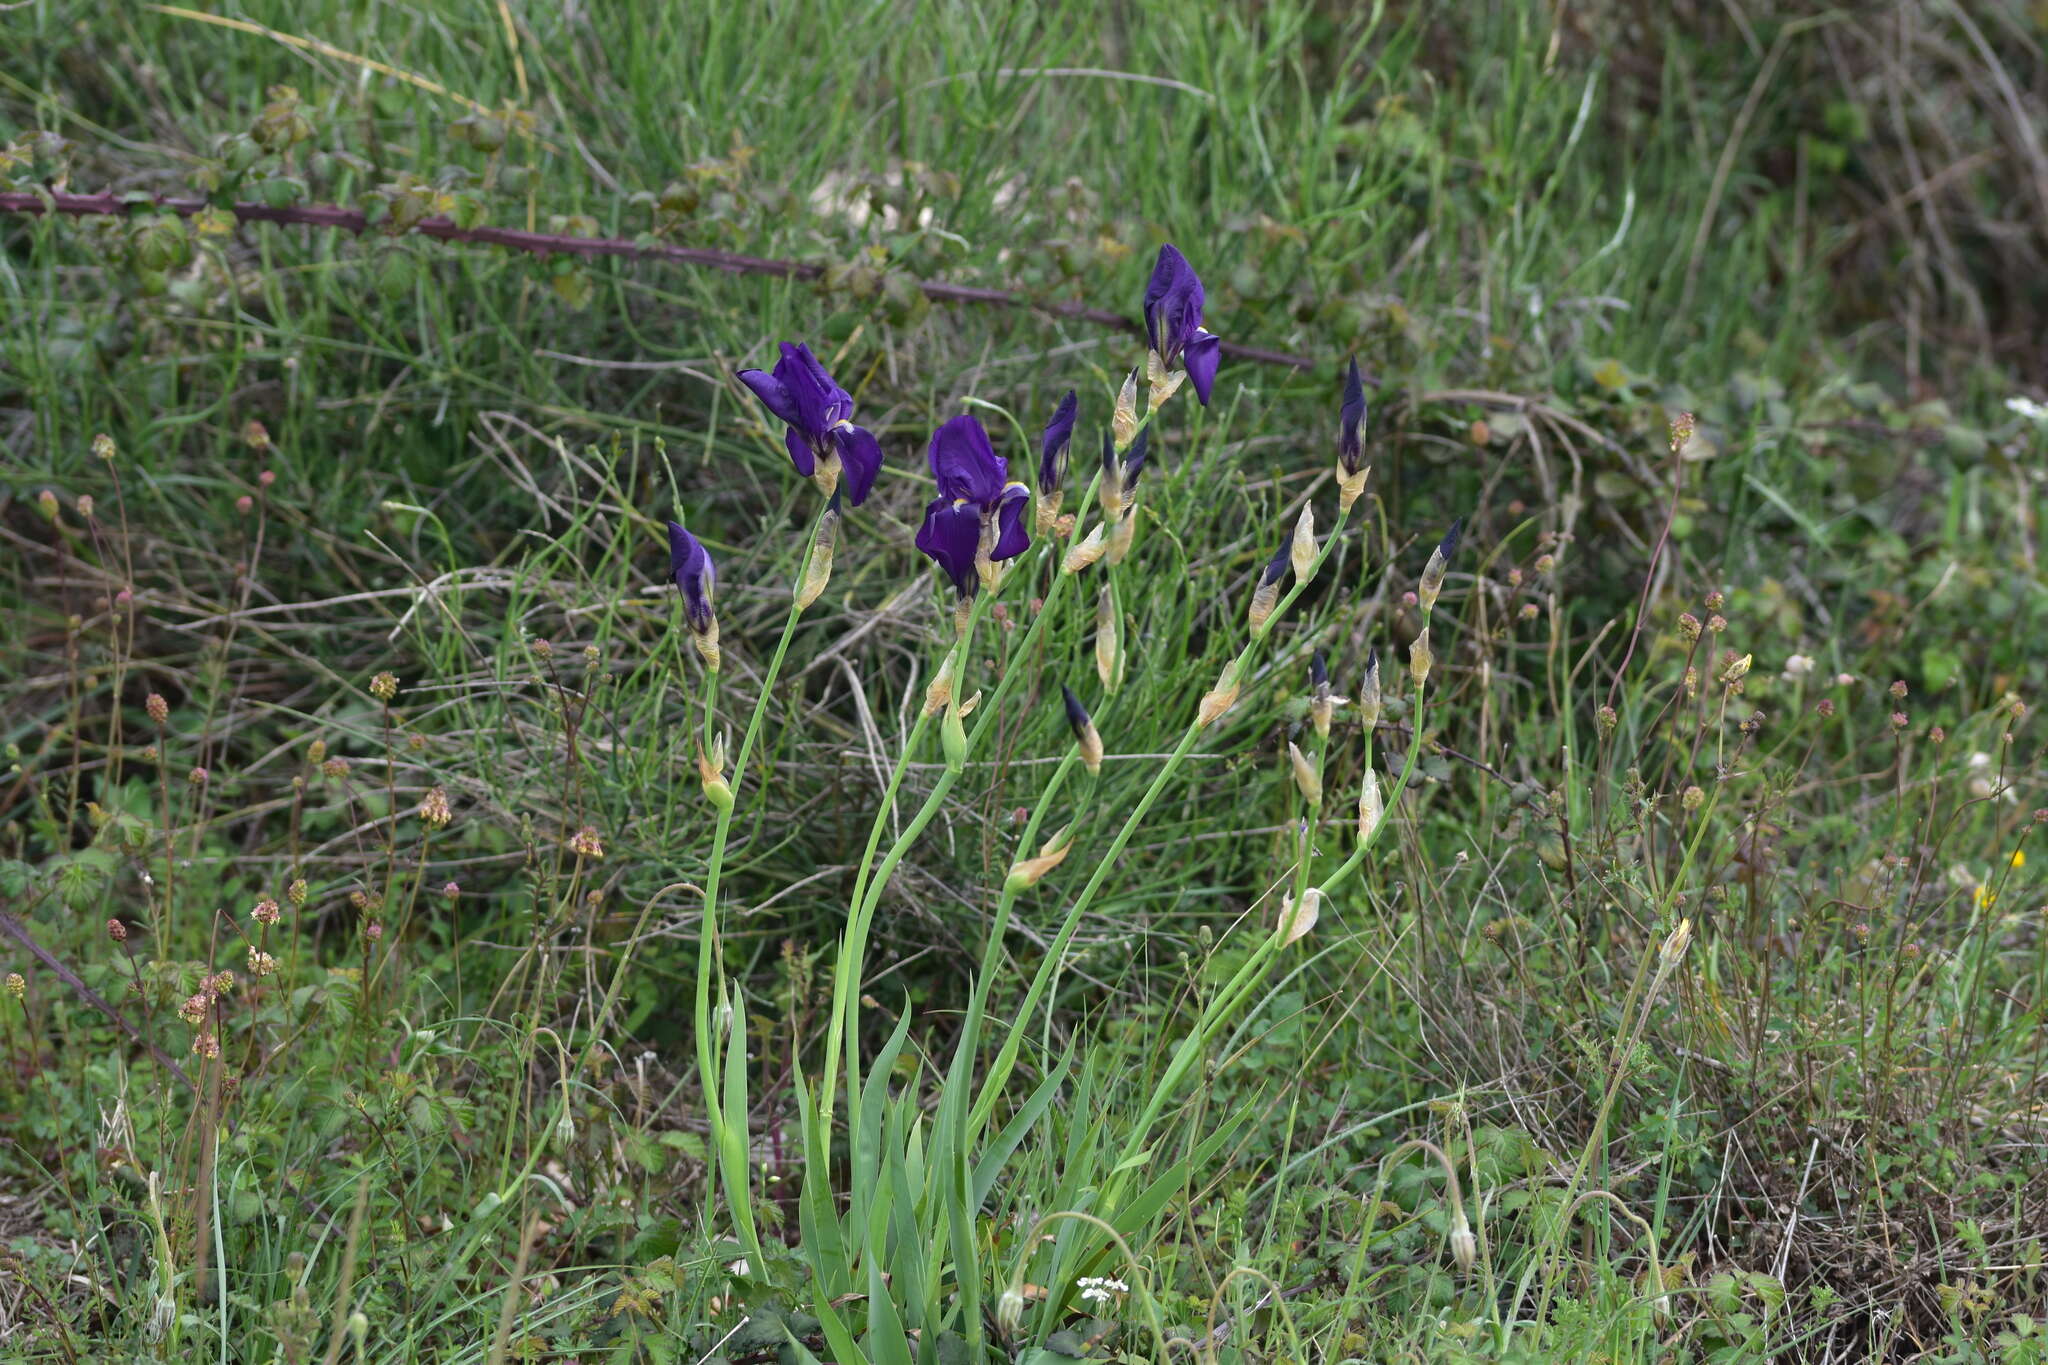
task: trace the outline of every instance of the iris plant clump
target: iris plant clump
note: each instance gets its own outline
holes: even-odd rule
[[[1075,1220],[1060,1237],[1026,1237],[1009,1274],[984,1264],[976,1222],[996,1171],[1021,1139],[1011,1132],[992,1150],[989,1128],[999,1109],[1019,1123],[1006,1089],[1076,930],[1131,840],[1203,734],[1231,713],[1287,611],[1339,544],[1367,481],[1364,381],[1354,360],[1345,374],[1336,438],[1336,520],[1322,538],[1308,504],[1250,587],[1245,640],[1205,694],[1144,793],[1099,848],[1073,816],[1042,839],[1044,822],[1069,805],[1083,812],[1108,760],[1099,714],[1113,727],[1114,696],[1126,670],[1118,573],[1134,548],[1151,425],[1184,383],[1205,408],[1214,395],[1224,343],[1204,326],[1205,288],[1179,250],[1162,245],[1141,302],[1148,349],[1113,395],[1094,478],[1071,512],[1064,510],[1068,462],[1084,404],[1069,390],[1041,429],[1033,488],[1020,480],[977,416],[953,415],[930,434],[925,459],[933,486],[914,540],[950,592],[952,633],[898,759],[856,871],[833,970],[824,1046],[797,1085],[806,1173],[798,1209],[822,1331],[842,1360],[868,1355],[834,1305],[866,1295],[868,1343],[886,1336],[879,1358],[912,1358],[918,1332],[962,1331],[976,1359],[991,1332],[1005,1338],[1022,1324],[1024,1279],[1056,1286],[1137,1231],[1155,1207],[1133,1196],[1155,1128],[1219,1031],[1244,1009],[1280,954],[1311,933],[1367,857],[1413,774],[1419,743],[1384,793],[1371,753],[1382,702],[1378,652],[1370,654],[1357,693],[1365,756],[1354,847],[1336,867],[1321,867],[1307,819],[1281,903],[1229,982],[1206,997],[1131,1131],[1114,1136],[1087,1213],[1053,1213],[1039,1221]],[[883,889],[975,755],[987,753],[987,727],[1038,660],[1047,623],[1077,609],[1083,576],[1094,578],[1094,660],[1103,698],[1092,710],[1069,680],[1054,680],[1073,739],[1029,813],[1005,876],[936,1112],[899,1100],[863,1082],[889,1071],[904,1044],[905,1020],[881,1055],[865,1059],[865,956]],[[715,730],[719,644],[710,553],[681,523],[669,522],[671,568],[688,630],[705,664],[700,776],[717,818],[704,884],[695,1013],[697,1059],[724,1210],[748,1256],[759,1258],[746,1009],[725,972],[720,885],[737,796],[795,628],[829,577],[844,504],[861,506],[885,463],[877,437],[852,422],[853,402],[806,345],[785,342],[773,370],[743,369],[737,376],[782,423],[791,464],[826,493],[728,778],[725,736]],[[1003,963],[1015,903],[1054,885],[1063,908],[1010,1026],[984,1037],[989,989]],[[1308,665],[1313,725],[1286,751],[1294,785],[1311,812],[1321,807],[1337,696],[1328,659],[1317,649]],[[1027,630],[1003,652],[1013,662],[974,689],[976,626],[1015,572],[1040,585]],[[1417,733],[1431,663],[1428,623],[1460,535],[1455,525],[1430,557],[1416,588],[1422,627],[1409,652]],[[906,768],[930,743],[934,726],[945,763],[920,807],[905,820],[894,803]],[[1092,870],[1078,886],[1054,877],[1080,848],[1093,853]],[[880,1203],[909,1170],[922,1185],[891,1213]],[[998,1312],[985,1312],[984,1294],[1007,1277]],[[1065,1308],[1056,1292],[1038,1310],[1047,1325]]]

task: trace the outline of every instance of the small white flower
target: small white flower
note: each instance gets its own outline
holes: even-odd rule
[[[2039,424],[2048,425],[2048,404],[2023,396],[2015,396],[2006,401],[2006,408],[2015,414]]]
[[[1813,671],[1816,665],[1811,657],[1795,653],[1787,659],[1781,674],[1782,680],[1789,683],[1798,683],[1804,681]]]
[[[1128,1293],[1128,1285],[1119,1279],[1108,1277],[1081,1277],[1075,1282],[1083,1301],[1108,1304],[1118,1296]]]

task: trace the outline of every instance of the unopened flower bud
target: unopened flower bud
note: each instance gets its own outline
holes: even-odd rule
[[[1409,653],[1409,667],[1412,678],[1419,685],[1426,682],[1435,660],[1431,648],[1429,628],[1425,627],[1411,643]]]
[[[1476,1262],[1477,1249],[1475,1236],[1461,1209],[1454,1217],[1449,1239],[1452,1255],[1461,1273],[1470,1273]]]
[[[1360,690],[1358,705],[1360,722],[1369,735],[1376,727],[1382,710],[1382,696],[1378,653],[1375,647],[1370,651]]]
[[[1136,437],[1138,429],[1138,417],[1136,409],[1139,372],[1134,368],[1128,374],[1120,390],[1113,409],[1112,420],[1112,438],[1116,450],[1120,452],[1129,448]]]
[[[387,702],[394,698],[399,686],[397,678],[391,673],[386,671],[375,674],[369,684],[369,692],[377,700]]]
[[[296,878],[287,886],[287,897],[295,907],[302,907],[306,902],[309,896],[309,890],[308,883],[302,878]]]
[[[1057,833],[1043,844],[1035,857],[1017,860],[1012,866],[1006,878],[1005,889],[1013,893],[1030,888],[1063,862],[1071,847],[1071,825]]]
[[[1094,642],[1094,653],[1098,677],[1106,690],[1116,691],[1122,676],[1121,620],[1110,588],[1106,584],[1098,593]]]
[[[1206,728],[1222,717],[1236,703],[1241,687],[1236,660],[1223,667],[1214,687],[1199,702],[1197,721],[1199,726]]]
[[[244,516],[251,514],[254,509],[254,501],[252,495],[244,494],[237,497],[234,504],[237,513]]]
[[[1283,546],[1261,573],[1248,610],[1248,623],[1254,639],[1263,636],[1277,607],[1282,579],[1290,567],[1291,543]]]
[[[275,482],[276,476],[274,470],[266,469],[259,472],[257,480],[259,488],[267,490]]]
[[[811,554],[805,566],[795,598],[797,610],[806,610],[817,600],[828,584],[832,572],[840,519],[840,495],[835,491],[826,510],[821,516],[814,539]]]
[[[318,766],[325,762],[327,754],[327,746],[324,740],[316,738],[307,747],[307,761],[314,766]]]
[[[76,500],[77,510],[81,518],[88,520],[92,519],[96,505],[95,501],[90,494],[80,494]]]
[[[1315,767],[1295,744],[1290,742],[1288,746],[1288,755],[1293,778],[1299,792],[1310,807],[1319,807],[1323,797],[1322,780]]]
[[[1312,931],[1319,919],[1323,897],[1320,889],[1311,887],[1304,890],[1298,902],[1292,896],[1283,902],[1280,923],[1283,946],[1293,944]]]
[[[124,942],[128,936],[127,926],[119,918],[109,918],[106,923],[106,932],[110,940],[116,943]]]
[[[1674,969],[1683,957],[1690,943],[1693,932],[1689,917],[1681,917],[1661,946],[1659,952],[1659,972],[1667,973]]]
[[[161,727],[167,723],[169,716],[167,700],[161,695],[152,691],[147,697],[145,703],[145,711],[152,722]]]
[[[441,889],[441,893],[444,898],[451,903],[459,899],[461,892],[460,884],[453,880],[448,880]]]
[[[258,420],[252,419],[246,422],[242,430],[242,437],[246,445],[254,450],[261,451],[268,450],[271,446],[271,438],[264,424]]]
[[[1347,699],[1333,695],[1324,654],[1319,650],[1312,655],[1310,671],[1311,683],[1309,710],[1311,722],[1319,737],[1327,739],[1336,707],[1345,703]]]
[[[1134,533],[1138,518],[1137,507],[1131,506],[1126,509],[1123,515],[1110,530],[1105,543],[1105,560],[1112,565],[1121,564],[1129,553],[1134,542]]]
[[[1361,845],[1371,842],[1384,814],[1376,769],[1366,768],[1358,802],[1357,836]]]
[[[16,1000],[21,1000],[25,996],[26,985],[25,978],[19,973],[11,972],[5,977],[4,986],[6,994]]]
[[[724,775],[725,757],[725,737],[721,735],[714,738],[708,755],[699,745],[696,758],[702,789],[708,801],[720,811],[730,811],[734,804],[734,795]]]
[[[1313,505],[1304,503],[1295,526],[1289,550],[1289,559],[1297,584],[1304,584],[1308,582],[1317,554]]]
[[[957,703],[946,707],[941,723],[941,743],[948,770],[957,773],[963,771],[968,751],[968,741],[963,722],[963,708]]]
[[[951,650],[945,656],[938,671],[927,688],[923,711],[924,716],[929,717],[937,714],[948,706],[953,695],[957,650]]]
[[[321,771],[327,778],[338,781],[346,778],[350,770],[350,766],[347,760],[341,757],[331,757],[321,764]]]
[[[1720,612],[1726,604],[1725,594],[1719,590],[1714,590],[1709,592],[1703,600],[1706,607],[1710,612]]]
[[[1702,788],[1697,785],[1688,785],[1681,794],[1680,803],[1683,809],[1688,812],[1697,811],[1704,804],[1705,794]]]
[[[1431,611],[1440,593],[1449,562],[1457,549],[1462,529],[1462,518],[1458,518],[1429,557],[1416,589],[1418,603],[1425,612]]]
[[[999,1297],[996,1309],[996,1319],[999,1330],[1005,1334],[1014,1334],[1020,1329],[1025,1306],[1025,1296],[1017,1286],[1013,1285],[1006,1288]]]
[[[1087,535],[1068,549],[1062,560],[1061,571],[1067,574],[1077,573],[1091,566],[1102,557],[1106,549],[1104,526],[1099,522]]]
[[[1103,756],[1103,745],[1095,725],[1088,711],[1068,686],[1061,684],[1066,715],[1076,741],[1082,761],[1091,775],[1099,773]]]
[[[1681,615],[1678,622],[1681,634],[1688,642],[1697,641],[1700,637],[1702,629],[1700,620],[1689,611]]]
[[[1904,731],[1910,723],[1908,715],[1902,711],[1895,711],[1889,715],[1889,725],[1894,732]]]
[[[1612,705],[1601,705],[1596,714],[1596,718],[1599,729],[1604,734],[1612,734],[1618,726],[1618,713]]]
[[[209,772],[204,766],[194,766],[188,773],[187,777],[188,783],[194,787],[203,787],[209,779]]]
[[[60,510],[58,499],[52,490],[45,488],[38,494],[37,501],[40,512],[45,518],[54,522],[58,518]]]
[[[91,449],[94,456],[104,461],[110,462],[116,458],[117,450],[114,442],[110,436],[104,433],[96,434],[91,443]]]

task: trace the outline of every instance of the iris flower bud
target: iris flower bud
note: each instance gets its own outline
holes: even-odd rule
[[[1361,689],[1361,695],[1358,703],[1361,723],[1369,733],[1376,728],[1380,716],[1382,703],[1379,660],[1376,648],[1369,653]]]
[[[1198,724],[1205,728],[1220,719],[1235,703],[1241,689],[1237,662],[1233,659],[1221,672],[1214,687],[1201,698],[1198,710]]]
[[[1096,611],[1095,656],[1098,676],[1106,690],[1114,691],[1121,680],[1123,663],[1121,644],[1121,621],[1110,589],[1106,585],[1099,591]]]
[[[1410,645],[1410,672],[1415,682],[1419,685],[1426,682],[1433,665],[1434,657],[1431,649],[1429,628],[1425,627]]]
[[[1136,413],[1138,370],[1133,369],[1128,374],[1120,390],[1113,409],[1111,437],[1116,451],[1121,452],[1130,446],[1138,434],[1138,417]]]
[[[707,756],[700,743],[696,759],[703,791],[707,799],[720,811],[730,811],[734,804],[734,795],[723,773],[725,762],[725,743],[723,735],[713,739],[711,751]]]
[[[1316,558],[1317,548],[1314,513],[1312,504],[1304,503],[1295,527],[1289,551],[1289,559],[1297,583],[1305,585],[1308,581]]]
[[[1066,715],[1075,737],[1083,763],[1091,775],[1099,773],[1103,755],[1102,741],[1089,713],[1070,688],[1062,683],[1062,690]]]
[[[1294,781],[1304,800],[1313,808],[1320,806],[1323,798],[1322,780],[1315,767],[1294,742],[1288,744],[1288,755]]]
[[[1319,649],[1312,657],[1310,671],[1311,680],[1310,711],[1311,721],[1319,736],[1327,740],[1336,706],[1344,703],[1347,699],[1332,695],[1325,656]]]
[[[964,709],[958,705],[948,705],[941,726],[941,741],[948,769],[956,773],[963,771],[968,750],[968,744],[963,722]]]
[[[821,516],[815,535],[811,556],[806,564],[795,598],[798,611],[808,609],[825,590],[832,572],[838,530],[841,519],[841,493],[835,490],[826,510]]]
[[[1281,579],[1288,570],[1292,544],[1284,544],[1262,572],[1252,598],[1248,612],[1248,623],[1254,639],[1263,636],[1278,603]]]
[[[1281,914],[1281,929],[1283,945],[1289,945],[1306,936],[1318,923],[1323,896],[1319,888],[1307,888],[1297,903],[1291,896],[1284,902]]]
[[[1383,817],[1384,812],[1376,770],[1369,768],[1365,771],[1358,804],[1358,820],[1357,829],[1359,842],[1362,846],[1371,840]]]
[[[675,521],[669,521],[668,529],[672,576],[682,594],[685,616],[698,650],[710,670],[716,671],[719,666],[718,624],[713,607],[716,573],[708,552],[697,538]]]
[[[1354,356],[1348,366],[1340,415],[1340,434],[1337,463],[1337,475],[1340,511],[1347,512],[1363,493],[1370,467],[1364,465],[1361,432],[1368,412],[1360,370]]]
[[[1417,587],[1417,596],[1420,605],[1425,612],[1431,611],[1440,593],[1450,558],[1455,552],[1461,535],[1462,523],[1461,517],[1453,525],[1434,551],[1427,563]]]
[[[1014,862],[1005,880],[1005,890],[1013,893],[1030,888],[1063,862],[1071,847],[1071,825],[1056,833],[1042,846],[1037,856]]]
[[[1063,573],[1072,574],[1080,572],[1090,567],[1102,557],[1107,547],[1102,523],[1097,523],[1086,536],[1069,548],[1062,560],[1061,569]]]

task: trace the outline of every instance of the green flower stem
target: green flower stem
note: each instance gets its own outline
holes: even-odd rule
[[[736,1114],[725,1113],[718,1097],[735,1092],[744,1097],[744,1076],[721,1076],[714,1037],[711,991],[715,980],[721,1004],[725,998],[722,955],[719,951],[718,893],[737,801],[719,810],[707,867],[700,932],[694,1020],[700,1079],[704,1089],[706,1113],[728,1202],[741,1239],[757,1265],[762,1263],[759,1237],[752,1214],[744,1103]],[[778,677],[803,611],[792,593],[791,607],[763,678],[759,693],[734,761],[730,785],[739,790]],[[707,670],[704,691],[704,742],[707,753],[712,746],[719,673]],[[821,509],[806,538],[795,581],[800,586],[815,548],[817,525],[828,509]],[[732,1026],[744,1030],[744,1013],[736,1011]]]

